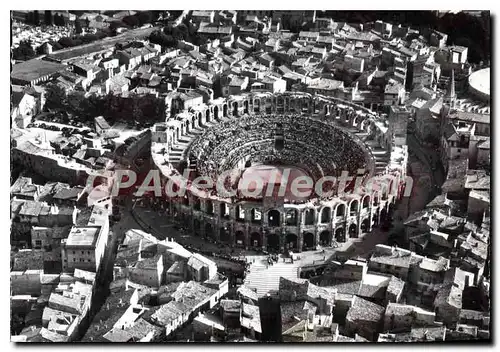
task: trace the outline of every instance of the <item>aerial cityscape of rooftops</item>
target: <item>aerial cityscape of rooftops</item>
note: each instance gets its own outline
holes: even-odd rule
[[[490,341],[490,175],[490,11],[345,11],[295,10],[75,11],[11,11],[11,230],[11,342],[419,342]]]

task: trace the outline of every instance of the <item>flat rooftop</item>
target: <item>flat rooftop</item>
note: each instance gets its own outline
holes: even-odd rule
[[[84,247],[94,246],[97,241],[101,227],[99,226],[87,226],[83,227],[73,227],[71,230],[69,235],[67,239],[66,246],[86,246]]]
[[[30,82],[39,78],[59,72],[65,69],[67,66],[59,64],[42,60],[33,59],[22,63],[17,64],[12,67],[11,78],[14,79]]]

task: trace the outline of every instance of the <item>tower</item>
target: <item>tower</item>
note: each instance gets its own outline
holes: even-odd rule
[[[455,106],[456,97],[455,86],[454,74],[454,70],[452,70],[451,77],[447,92],[445,96],[445,104],[449,105],[452,110]]]

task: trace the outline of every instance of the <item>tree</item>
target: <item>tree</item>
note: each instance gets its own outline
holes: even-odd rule
[[[62,47],[66,48],[70,47],[74,47],[76,45],[74,41],[71,38],[67,37],[62,37],[58,42]]]
[[[45,24],[49,26],[53,25],[53,20],[52,11],[48,10],[49,11],[45,11],[45,17],[44,15],[45,23]]]
[[[32,47],[31,42],[31,41],[27,40],[29,41],[22,41],[20,42],[18,47],[12,50],[12,57],[17,60],[28,60],[36,56],[36,54]]]
[[[122,20],[124,23],[132,27],[135,27],[139,25],[139,21],[137,17],[135,16],[125,16]]]
[[[136,14],[136,16],[138,19],[139,23],[141,26],[145,24],[151,23],[153,20],[153,14],[150,12],[152,11],[143,11]]]
[[[81,24],[79,20],[78,20],[76,21],[75,22],[75,30],[77,34],[79,34],[83,33],[82,25]]]
[[[168,35],[158,30],[150,34],[149,39],[152,43],[162,45],[160,46],[168,47],[177,46],[177,41],[170,35]]]
[[[61,87],[53,83],[46,86],[46,98],[45,109],[58,109],[62,107],[66,107],[67,101],[66,92]]]
[[[36,26],[38,26],[40,22],[40,18],[38,10],[35,10],[33,16],[33,24]]]

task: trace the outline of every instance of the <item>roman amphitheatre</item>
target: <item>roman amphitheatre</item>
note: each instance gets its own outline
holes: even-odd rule
[[[163,181],[182,178],[188,169],[187,190],[181,199],[164,198],[161,203],[167,214],[195,235],[244,248],[256,248],[271,251],[305,251],[362,236],[389,219],[400,194],[406,174],[407,148],[394,143],[389,125],[373,111],[339,99],[301,93],[250,93],[214,100],[210,104],[197,106],[153,127],[151,138],[151,154],[154,165],[160,172]],[[273,188],[283,182],[283,174],[286,169],[290,171],[287,180],[289,185],[296,177],[307,176],[316,181],[326,176],[338,177],[343,170],[354,176],[361,168],[363,172],[362,183],[339,194],[335,185],[327,195],[312,192],[310,196],[297,197],[287,189],[280,198],[273,192],[250,197],[242,195],[238,187],[243,183],[249,184],[252,178],[257,176]],[[229,174],[226,186],[236,192],[230,197],[214,189],[207,190],[192,183],[195,177],[203,176],[215,181],[223,174]],[[366,180],[375,180],[380,187],[367,187]],[[277,174],[278,178],[269,182],[271,173]]]

